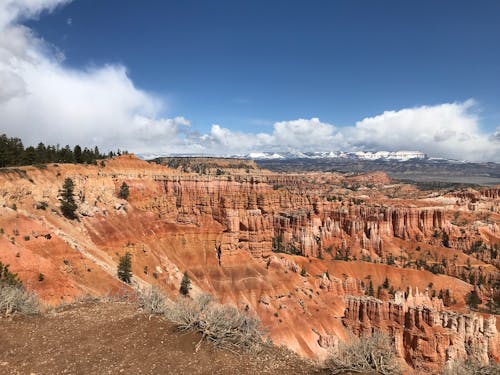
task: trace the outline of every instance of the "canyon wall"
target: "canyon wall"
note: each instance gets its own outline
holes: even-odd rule
[[[159,286],[172,298],[176,298],[183,273],[187,271],[193,286],[192,294],[210,292],[222,303],[230,303],[260,317],[274,343],[286,345],[304,356],[323,358],[338,341],[348,339],[350,329],[357,335],[378,329],[395,334],[397,347],[402,359],[411,366],[434,370],[450,358],[462,358],[468,345],[475,344],[484,360],[487,356],[498,359],[498,338],[492,318],[467,315],[465,295],[475,288],[485,302],[491,295],[490,290],[498,277],[497,257],[491,257],[500,240],[497,224],[498,197],[494,191],[477,194],[476,210],[469,210],[470,196],[425,195],[412,187],[394,184],[383,174],[348,176],[333,173],[275,174],[260,170],[225,171],[221,176],[186,173],[142,161],[128,155],[89,166],[65,165],[3,169],[0,174],[0,260],[20,275],[27,287],[37,292],[48,303],[55,304],[88,295],[106,295],[128,287],[116,279],[116,268],[119,257],[128,252],[132,253],[133,282],[136,287]],[[66,176],[74,180],[79,219],[71,222],[60,214],[58,194]],[[418,293],[403,298],[399,291],[409,287],[436,292],[448,290],[454,298],[454,305],[445,307],[442,300]],[[387,279],[394,293],[392,302],[388,289],[381,289],[383,301],[366,297],[371,283],[376,292]],[[485,251],[479,256],[464,253],[464,249],[479,240],[483,241]],[[116,197],[123,181],[129,186],[130,195],[127,201]],[[487,285],[470,285],[469,277],[485,276]],[[431,266],[444,264],[442,272],[428,272]],[[466,224],[453,224],[455,210]],[[448,247],[443,245],[443,232],[449,236]],[[467,276],[462,280],[455,277],[463,271]],[[457,200],[468,200],[466,205],[457,204]],[[487,212],[489,221],[480,221]],[[418,262],[427,261],[426,268]]]
[[[427,294],[417,292],[413,294],[411,290],[406,298],[402,292],[397,292],[395,298],[389,301],[383,301],[370,297],[347,296],[345,314],[343,320],[345,325],[358,335],[368,335],[377,331],[388,332],[394,339],[396,349],[400,357],[405,359],[413,368],[428,372],[437,372],[447,361],[476,359],[486,365],[490,359],[500,361],[499,343],[496,325],[496,320],[494,316],[485,317],[475,313],[464,314],[445,310],[442,301],[430,298]]]

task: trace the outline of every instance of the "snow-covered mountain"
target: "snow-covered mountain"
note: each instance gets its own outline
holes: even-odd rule
[[[302,159],[316,159],[341,158],[357,160],[382,160],[405,161],[417,159],[422,160],[430,160],[425,153],[418,151],[388,151],[366,152],[362,151],[352,152],[337,151],[311,152],[289,151],[273,151],[271,152],[251,152],[247,154],[195,154],[191,153],[181,154],[139,154],[140,157],[149,160],[160,157],[213,157],[236,158],[242,158],[256,160],[279,160]]]
[[[286,159],[309,158],[313,159],[334,158],[344,158],[366,160],[390,160],[405,161],[413,159],[427,159],[427,155],[425,153],[418,151],[394,151],[396,152],[388,151],[366,152],[361,151],[355,152],[331,151],[333,152],[307,152],[303,153],[291,152],[258,152],[250,153],[243,156],[246,158],[258,160],[275,159]]]

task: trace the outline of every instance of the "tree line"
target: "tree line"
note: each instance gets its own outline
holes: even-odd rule
[[[5,133],[0,136],[0,167],[4,167],[28,165],[52,163],[67,163],[90,164],[95,164],[98,159],[103,159],[127,153],[126,151],[120,151],[119,149],[115,152],[111,151],[106,154],[101,153],[97,146],[93,148],[82,147],[78,144],[72,148],[68,145],[61,147],[58,145],[45,145],[41,141],[36,147],[30,146],[25,148],[20,138],[12,137],[8,137]]]

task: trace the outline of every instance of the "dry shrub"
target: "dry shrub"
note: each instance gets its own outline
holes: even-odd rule
[[[153,286],[148,290],[144,289],[140,289],[136,290],[137,300],[139,306],[145,311],[152,314],[165,314],[166,310],[166,304],[167,298],[165,294],[161,290],[154,286]]]
[[[16,313],[27,314],[36,314],[40,313],[40,304],[35,294],[27,291],[20,286],[16,285],[0,285],[0,314],[8,315]]]
[[[113,303],[136,303],[137,299],[140,295],[140,291],[132,289],[131,287],[126,284],[119,286],[119,288],[115,290],[110,290],[102,297],[98,297],[96,298],[102,302]]]
[[[395,354],[395,350],[390,338],[382,333],[375,333],[371,336],[358,338],[351,335],[349,342],[345,343],[341,342],[336,352],[331,354],[325,363],[329,371],[333,374],[356,373],[376,373],[385,375],[402,374]]]
[[[484,375],[496,375],[500,374],[500,364],[493,362],[486,365],[481,365],[478,361],[474,360],[468,360],[466,361],[455,361],[450,363],[445,366],[441,374],[444,375],[475,375],[479,374]]]
[[[168,319],[175,323],[180,330],[188,330],[201,333],[202,337],[198,345],[205,339],[224,349],[233,350],[243,349],[248,350],[256,350],[261,346],[263,332],[260,326],[260,321],[257,319],[239,311],[237,308],[229,305],[222,305],[214,302],[210,295],[203,294],[193,299],[182,297],[177,300],[177,302],[166,308],[165,315]]]

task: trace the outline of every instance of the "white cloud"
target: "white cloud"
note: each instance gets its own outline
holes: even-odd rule
[[[0,66],[0,105],[1,131],[13,136],[20,136],[28,145],[42,140],[52,143],[94,145],[114,149],[118,147],[140,152],[154,148],[161,152],[169,151],[168,147],[180,141],[176,138],[191,124],[181,116],[171,119],[162,118],[159,114],[165,109],[165,101],[137,88],[128,76],[125,68],[120,65],[108,65],[97,68],[78,70],[66,67],[61,63],[60,53],[35,35],[27,28],[17,23],[20,19],[38,16],[42,11],[49,11],[68,1],[46,0],[24,0],[8,1],[0,0]]]
[[[404,150],[415,150],[422,151],[432,156],[471,160],[472,161],[491,160],[496,161],[500,160],[499,130],[491,136],[481,131],[478,118],[474,111],[475,102],[471,100],[462,103],[450,103],[433,106],[425,106],[394,111],[387,111],[380,115],[363,119],[352,126],[339,128],[315,118],[276,122],[272,132],[259,134],[235,132],[217,125],[213,125],[210,133],[202,137],[203,145],[209,149],[226,150],[237,152],[285,150],[311,151],[338,150],[352,151],[363,150],[387,150],[391,151]]]
[[[402,149],[419,150],[433,156],[448,157],[459,159],[478,160],[500,160],[500,148],[494,144],[489,136],[481,131],[478,118],[474,111],[474,100],[469,100],[462,103],[450,103],[433,106],[425,106],[397,111],[387,111],[380,115],[364,119],[356,123],[354,127],[345,129],[345,133],[353,147],[360,149],[387,149],[391,150]]]
[[[39,17],[38,16],[44,11],[51,12],[57,7],[69,2],[73,0],[0,0],[0,28],[3,28],[10,24],[19,20]]]
[[[239,153],[253,151],[286,150],[323,150],[330,149],[337,146],[342,137],[331,124],[323,123],[317,118],[301,119],[289,121],[276,122],[272,133],[246,133],[234,131],[224,128],[219,125],[213,125],[209,134],[200,137],[201,142],[209,149],[220,149],[222,147],[228,152]]]
[[[425,151],[428,155],[474,160],[500,160],[500,130],[493,134],[486,134],[481,130],[473,101],[426,106],[385,112],[377,116],[366,118],[349,127],[338,127],[315,118],[276,122],[269,133],[245,133],[214,124],[206,135],[191,129],[191,124],[183,117],[165,118],[161,115],[166,109],[165,100],[136,87],[122,65],[107,65],[95,68],[76,69],[65,66],[60,51],[39,38],[29,29],[21,25],[21,21],[51,11],[69,0],[0,0],[0,131],[12,136],[20,136],[28,145],[41,141],[48,143],[97,145],[106,149],[122,148],[143,154],[183,152],[215,154],[286,150],[307,151],[399,150],[404,149]]]

